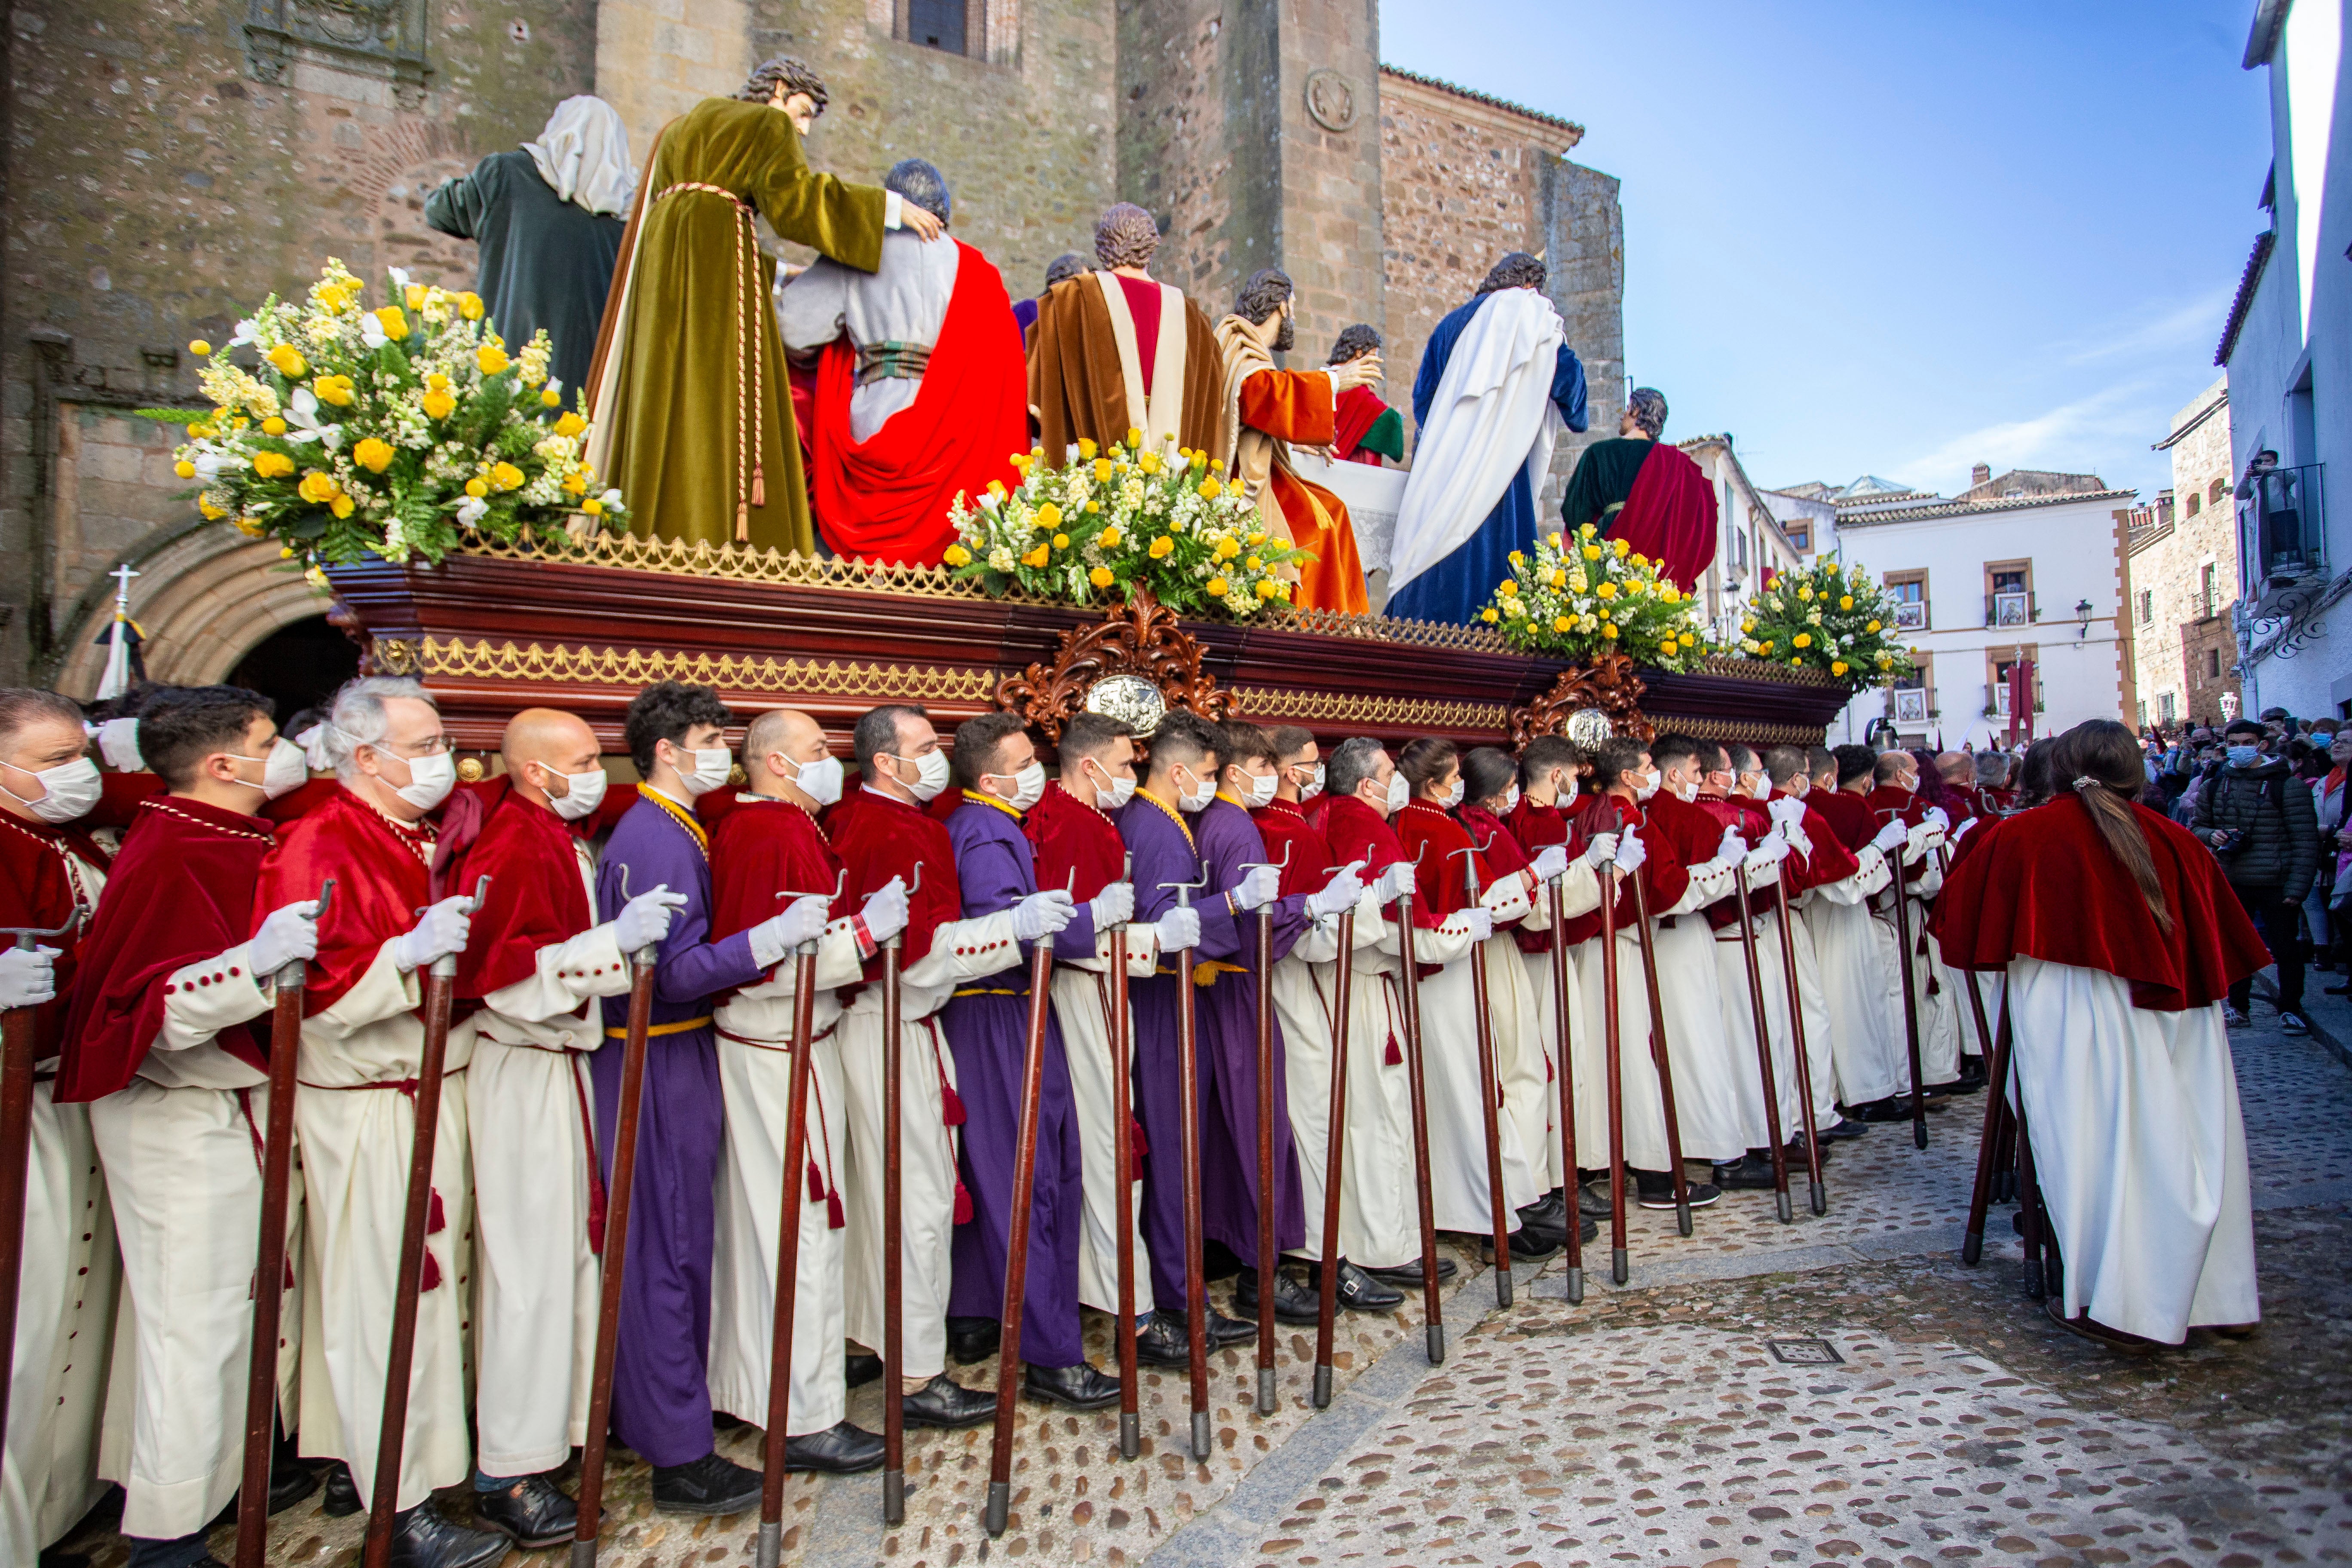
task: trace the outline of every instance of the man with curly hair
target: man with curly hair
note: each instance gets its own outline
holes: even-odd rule
[[[1379,467],[1386,460],[1402,463],[1404,454],[1402,416],[1367,384],[1358,384],[1342,391],[1338,399],[1332,452],[1339,459]],[[1366,323],[1355,323],[1341,331],[1327,361],[1327,367],[1339,367],[1369,356],[1378,358],[1384,343],[1379,330]]]

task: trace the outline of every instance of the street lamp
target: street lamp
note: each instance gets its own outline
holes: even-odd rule
[[[2088,628],[2095,607],[2086,597],[2079,601],[2074,609],[2079,621],[2078,640],[2086,639]]]

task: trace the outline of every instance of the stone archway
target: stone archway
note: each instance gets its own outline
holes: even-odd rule
[[[144,635],[143,652],[147,674],[154,680],[176,684],[205,684],[223,680],[246,651],[281,627],[328,612],[332,601],[284,563],[274,539],[250,540],[226,524],[201,526],[161,540],[131,557],[138,573],[130,595],[131,615]],[[105,650],[94,641],[111,616],[110,598],[82,615],[65,635],[68,656],[54,682],[58,690],[85,700],[94,693],[104,670]]]

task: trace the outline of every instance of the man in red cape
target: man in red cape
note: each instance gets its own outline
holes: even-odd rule
[[[1601,537],[1626,540],[1631,550],[1656,563],[1660,575],[1686,592],[1694,589],[1717,549],[1717,505],[1715,488],[1695,461],[1660,438],[1668,408],[1662,394],[1652,388],[1638,388],[1630,395],[1617,438],[1596,442],[1584,450],[1564,492],[1562,516],[1570,533],[1591,522]]]
[[[991,480],[1017,483],[1009,458],[1028,448],[1025,354],[1001,275],[978,250],[959,241],[932,246],[910,232],[894,231],[884,237],[880,268],[870,275],[822,258],[782,290],[779,309],[785,347],[796,354],[821,350],[815,377],[812,486],[815,522],[823,542],[837,555],[936,566],[955,537],[948,514],[958,495],[977,499]],[[951,201],[945,182],[930,163],[912,158],[892,167],[884,187],[947,223]]]
[[[1384,460],[1402,462],[1405,451],[1402,416],[1366,384],[1356,384],[1341,392],[1336,400],[1334,436],[1329,448],[1337,458],[1380,468]],[[1379,331],[1369,324],[1358,323],[1342,330],[1327,362],[1327,370],[1345,365],[1370,356],[1377,359],[1384,344]]]
[[[277,736],[268,700],[234,687],[166,693],[141,719],[143,761],[171,793],[142,803],[109,875],[110,890],[83,940],[55,1090],[58,1103],[84,1102],[108,1182],[135,1331],[134,1385],[121,1532],[149,1553],[168,1542],[201,1554],[205,1529],[236,1492],[241,1475],[245,1382],[261,1181],[255,1151],[266,1116],[266,1033],[251,1024],[271,1006],[270,977],[316,950],[315,905],[306,899],[272,912],[251,941],[254,888],[275,834],[255,813],[303,779],[301,752]],[[300,1468],[292,1466],[271,1501],[289,1505],[317,1486]]]

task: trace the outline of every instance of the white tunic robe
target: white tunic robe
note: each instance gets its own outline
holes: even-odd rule
[[[1772,1142],[1770,1124],[1766,1116],[1762,1065],[1756,1036],[1756,1017],[1740,927],[1736,923],[1713,931],[1720,1024],[1732,1066],[1737,1110],[1747,1149],[1769,1149]],[[1793,1070],[1786,985],[1779,963],[1776,935],[1768,942],[1769,929],[1777,926],[1777,917],[1769,912],[1752,918],[1759,982],[1754,993],[1762,1002],[1768,1049],[1771,1052],[1775,1089],[1774,1113],[1781,1119],[1781,1140],[1790,1137],[1793,1126],[1789,1112]],[[1749,875],[1750,890],[1767,890],[1778,880],[1778,864]]]
[[[1570,1067],[1560,1061],[1559,1013],[1550,954],[1519,952],[1512,946],[1533,1011],[1532,1036],[1525,1036],[1503,1076],[1504,1111],[1514,1121],[1539,1185],[1545,1193],[1573,1184],[1573,1175],[1563,1172],[1564,1149],[1559,1126],[1559,1076],[1572,1066],[1575,1034],[1584,1026],[1574,951],[1570,952],[1565,968],[1566,1014],[1570,1023]],[[1559,883],[1558,904],[1549,889],[1540,893],[1521,929],[1531,932],[1550,933],[1556,921],[1572,919],[1598,908],[1600,883],[1591,865],[1579,858]],[[1576,1158],[1588,1165],[1591,1158],[1580,1141]],[[1502,959],[1490,959],[1490,970],[1499,974]],[[1575,1083],[1574,1092],[1580,1097],[1585,1086]]]
[[[588,1237],[592,1149],[588,1057],[603,1041],[603,1020],[595,1000],[629,990],[629,967],[608,921],[537,951],[534,973],[492,994],[461,1027],[472,1031],[471,1066],[463,1081],[470,1131],[478,1282],[475,1321],[479,1468],[498,1479],[558,1468],[584,1439],[601,1288],[601,1262]],[[572,844],[590,910],[595,908],[593,861],[585,844]]]
[[[1546,1191],[1541,1111],[1544,1061],[1535,995],[1508,931],[1498,930],[1470,953],[1422,982],[1422,1007],[1431,1124],[1431,1172],[1436,1227],[1489,1237],[1494,1228],[1476,1027],[1476,965],[1485,966],[1490,1034],[1496,1070],[1496,1127],[1505,1205],[1513,1211],[1538,1201]],[[1485,890],[1480,901],[1499,928],[1517,923],[1531,913],[1525,876],[1514,873]],[[1503,1216],[1507,1229],[1518,1229],[1516,1213]],[[1518,1114],[1511,1114],[1515,1089]]]
[[[1345,1142],[1340,1248],[1342,1255],[1367,1269],[1415,1264],[1421,1254],[1401,942],[1397,924],[1385,917],[1368,890],[1357,910],[1358,940],[1351,988],[1348,1125]],[[1471,944],[1466,927],[1458,923],[1436,929],[1415,929],[1413,939],[1417,963],[1444,964],[1466,956]],[[1433,1182],[1434,1178],[1437,1111],[1431,1104]],[[1425,1037],[1430,1019],[1430,998],[1424,988],[1421,1000]],[[1391,1041],[1399,1060],[1387,1060]],[[1360,1075],[1354,1069],[1360,1061],[1370,1064]],[[1358,1203],[1346,1202],[1351,1189]]]
[[[1114,1314],[1118,1306],[1118,1137],[1131,1137],[1130,1130],[1116,1126],[1112,1062],[1108,933],[1099,933],[1094,953],[1066,954],[1057,947],[1050,990],[1066,1049],[1081,1155],[1081,1198],[1078,1294],[1081,1303]],[[1149,1257],[1141,1228],[1141,1161],[1133,1161],[1128,1194],[1134,1310],[1139,1315],[1155,1310]],[[1148,977],[1156,968],[1158,956],[1150,926],[1135,925],[1128,930],[1128,971],[1130,980]],[[1277,965],[1275,984],[1278,1005],[1282,991],[1282,969]],[[1133,1035],[1129,1018],[1130,1068]]]
[[[2252,1324],[2260,1316],[2244,1134],[2232,1060],[2220,1004],[2178,1013],[2135,1008],[2126,981],[2104,972],[2019,957],[2008,967],[2014,1052],[2040,1185],[2063,1258],[2063,1300],[2065,1312],[2161,1342],[2180,1343],[2190,1326]]]
[[[927,242],[908,230],[892,230],[883,237],[879,268],[869,274],[822,256],[778,292],[777,313],[784,346],[793,353],[819,348],[845,334],[852,346],[864,347],[887,342],[935,346],[952,297],[961,250],[954,242]],[[851,396],[849,428],[854,441],[866,442],[896,413],[912,405],[920,390],[921,377],[885,377],[856,387]]]
[[[1828,999],[1839,1101],[1856,1107],[1909,1089],[1909,1079],[1899,991],[1898,955],[1891,927],[1873,917],[1865,900],[1890,883],[1892,872],[1882,851],[1867,845],[1858,853],[1859,869],[1849,879],[1811,889],[1808,907],[1822,984]]]

